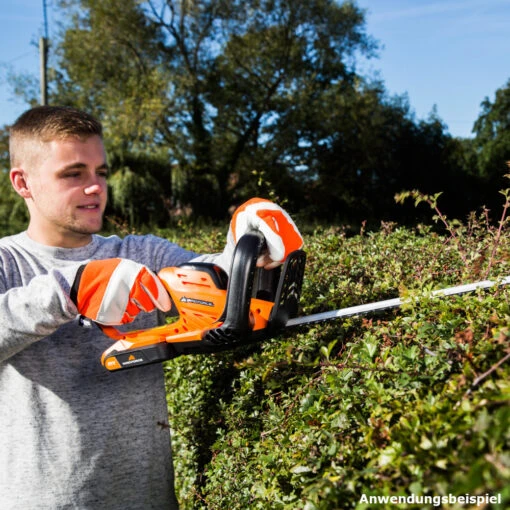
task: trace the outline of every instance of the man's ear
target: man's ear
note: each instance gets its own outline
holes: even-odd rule
[[[29,187],[26,173],[23,169],[19,168],[14,168],[10,170],[10,177],[11,183],[16,192],[22,197],[26,199],[32,198],[31,192]]]

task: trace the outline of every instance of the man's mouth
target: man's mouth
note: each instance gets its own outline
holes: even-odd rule
[[[97,204],[91,204],[89,205],[84,205],[78,206],[78,208],[83,209],[94,210],[99,208],[99,205]]]

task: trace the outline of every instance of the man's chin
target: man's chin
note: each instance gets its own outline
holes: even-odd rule
[[[88,236],[99,233],[100,232],[103,226],[103,225],[102,221],[101,224],[95,225],[77,225],[70,228],[70,231],[78,235]]]

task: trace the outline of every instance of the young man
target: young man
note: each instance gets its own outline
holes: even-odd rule
[[[101,353],[112,343],[97,327],[85,328],[80,325],[80,314],[106,326],[132,323],[135,329],[157,326],[171,302],[156,274],[163,267],[174,266],[193,259],[214,262],[228,270],[236,240],[250,228],[263,231],[269,249],[258,264],[269,268],[281,262],[289,252],[302,246],[302,238],[286,212],[271,202],[255,199],[240,207],[232,220],[225,249],[222,254],[200,256],[156,236],[99,237],[106,202],[108,169],[100,123],[88,114],[71,108],[42,106],[26,111],[10,129],[11,183],[25,201],[31,218],[26,232],[0,239],[0,499],[2,509],[61,509],[65,508],[123,510],[176,509],[170,442],[167,426],[167,412],[162,365],[156,364],[116,373],[107,372],[100,364]]]

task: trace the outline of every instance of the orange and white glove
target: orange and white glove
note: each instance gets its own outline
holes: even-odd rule
[[[233,247],[245,233],[254,230],[261,232],[265,237],[267,248],[267,253],[262,254],[257,261],[257,266],[271,269],[283,263],[287,257],[292,251],[302,248],[304,240],[294,222],[286,211],[276,204],[268,200],[257,198],[253,198],[242,205],[236,210],[232,218],[227,238],[227,246],[226,250],[233,251]]]
[[[141,312],[150,312],[157,308],[163,311],[168,311],[171,307],[171,300],[160,279],[147,267],[128,259],[113,258],[109,259],[92,261],[80,267],[72,287],[71,298],[77,307],[80,314],[97,323],[109,326],[125,324],[131,322]]]

